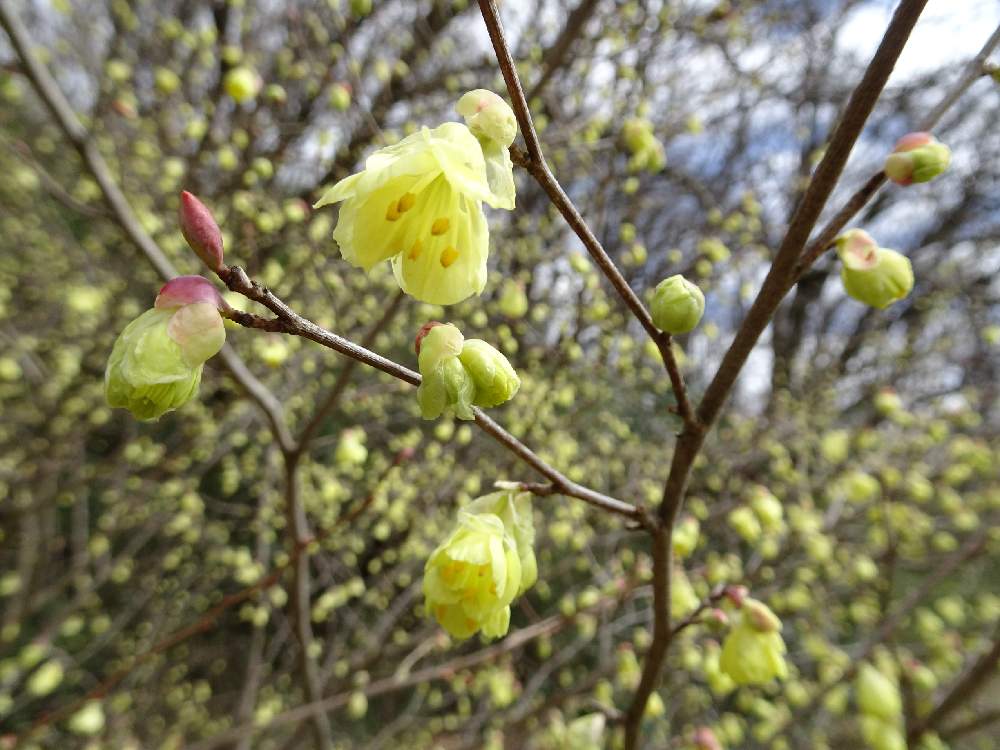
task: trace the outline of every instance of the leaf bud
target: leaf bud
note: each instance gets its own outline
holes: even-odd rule
[[[188,191],[182,191],[180,198],[179,221],[182,234],[190,247],[210,269],[217,272],[223,267],[223,257],[224,251],[221,231],[210,211],[198,198]]]

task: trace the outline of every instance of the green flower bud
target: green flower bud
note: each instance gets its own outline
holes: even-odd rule
[[[767,606],[753,599],[747,598],[744,602],[738,623],[729,633],[724,641],[719,663],[721,670],[740,685],[765,684],[776,678],[783,679],[787,676],[787,666],[784,659],[786,648],[780,633],[781,622]]]
[[[349,84],[343,83],[336,83],[331,89],[329,97],[330,104],[337,110],[342,112],[347,110],[350,106],[351,102],[351,89]]]
[[[862,715],[860,719],[861,734],[865,741],[872,750],[907,750],[907,745],[903,735],[899,728],[874,716]]]
[[[88,702],[70,717],[67,723],[70,730],[77,735],[92,736],[98,734],[105,727],[105,717],[100,701],[93,700]]]
[[[438,323],[431,326],[423,335],[418,337],[418,362],[422,380],[417,392],[417,399],[424,419],[435,419],[447,408],[452,408],[460,419],[470,420],[474,418],[471,408],[475,394],[475,385],[471,377],[462,365],[458,358],[462,351],[464,337],[455,325]]]
[[[225,330],[219,308],[225,304],[213,286],[204,278],[188,276],[174,279],[162,288],[154,307],[129,324],[115,342],[105,373],[105,395],[110,406],[127,408],[138,419],[151,420],[186,403],[197,393],[204,362],[220,350],[225,340]]]
[[[895,683],[873,666],[864,662],[859,669],[855,687],[858,705],[862,713],[874,716],[889,722],[895,722],[901,717],[902,709],[900,695]]]
[[[459,359],[475,384],[475,397],[473,402],[478,406],[486,408],[500,405],[511,399],[517,392],[520,386],[520,379],[504,355],[484,341],[476,339],[465,340]]]
[[[696,548],[699,536],[699,523],[697,519],[692,516],[687,516],[680,521],[676,526],[673,534],[672,543],[674,554],[680,558],[684,558],[690,555]]]
[[[784,530],[783,511],[781,502],[766,488],[762,486],[756,486],[753,491],[750,506],[766,531],[776,533]]]
[[[884,170],[888,179],[900,185],[906,186],[915,183],[928,182],[944,172],[950,164],[951,153],[949,148],[935,139],[930,133],[916,132],[905,135],[897,142],[893,151],[886,159]]]
[[[520,380],[507,359],[497,350],[483,341],[475,339],[466,340],[454,325],[433,322],[424,327],[417,338],[419,368],[423,379],[416,396],[424,419],[434,419],[450,407],[460,419],[473,420],[472,405],[488,408],[504,403],[515,395],[520,386]]]
[[[262,85],[262,81],[256,71],[244,66],[239,66],[228,71],[223,81],[223,85],[226,92],[233,100],[240,104],[255,99]]]
[[[502,286],[498,302],[500,310],[504,315],[510,318],[517,319],[523,317],[527,312],[529,303],[523,285],[511,279],[507,279]]]
[[[682,334],[693,330],[699,323],[704,312],[705,302],[703,293],[696,285],[688,281],[681,275],[674,275],[661,282],[656,287],[651,305],[651,314],[654,325],[669,334]]]
[[[501,519],[495,515],[484,513],[477,514],[460,511],[457,529],[432,554],[426,563],[423,586],[427,609],[451,636],[464,640],[480,630],[486,638],[505,635],[509,626],[511,602],[517,594],[522,576],[521,563],[513,537],[507,533]]]
[[[894,250],[879,247],[865,231],[853,229],[840,236],[836,242],[838,254],[842,262],[841,277],[846,293],[855,299],[878,309],[884,309],[909,294],[914,284],[913,270],[908,258]]]
[[[469,129],[479,138],[494,141],[504,148],[510,147],[519,131],[515,114],[503,98],[491,91],[484,89],[477,89],[468,92],[461,97],[456,105],[456,112],[463,116]]]
[[[355,466],[363,464],[367,459],[368,451],[364,444],[365,434],[361,428],[352,428],[343,431],[335,453],[335,461],[342,466]]]
[[[671,607],[673,616],[682,618],[694,611],[699,606],[700,601],[685,573],[680,567],[675,567],[673,573],[671,581]]]

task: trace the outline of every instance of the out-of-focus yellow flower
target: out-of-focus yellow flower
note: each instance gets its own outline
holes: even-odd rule
[[[787,667],[784,657],[786,647],[780,633],[782,623],[767,606],[756,600],[747,597],[743,603],[739,620],[729,633],[724,641],[719,663],[720,669],[739,685],[764,684],[776,678],[781,679],[787,677]]]

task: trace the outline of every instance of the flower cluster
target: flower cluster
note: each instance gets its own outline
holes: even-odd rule
[[[417,338],[416,348],[422,381],[417,393],[418,402],[424,419],[434,419],[450,408],[459,419],[470,420],[474,418],[473,405],[485,408],[500,405],[514,396],[520,387],[520,379],[504,355],[484,341],[476,339],[465,340],[458,328],[451,324],[432,322],[423,328]]]
[[[530,495],[506,491],[480,497],[460,512],[455,530],[430,556],[425,566],[423,586],[427,609],[451,636],[462,640],[478,632],[489,638],[501,637],[508,631],[511,601],[533,585],[537,577],[537,566],[533,550],[534,534]]]
[[[631,155],[629,162],[629,169],[634,172],[645,171],[652,173],[660,172],[666,164],[665,150],[661,141],[655,136],[652,123],[647,119],[640,117],[636,117],[628,120],[624,123],[622,131],[622,138]]]

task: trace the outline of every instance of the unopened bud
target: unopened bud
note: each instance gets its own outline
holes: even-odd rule
[[[517,134],[518,128],[516,117],[513,111],[503,98],[491,91],[484,89],[477,89],[468,92],[461,97],[456,105],[456,110],[465,120],[470,130],[477,136],[495,141],[505,148],[512,144]]]
[[[351,102],[351,88],[349,84],[343,83],[336,83],[331,89],[329,97],[330,104],[337,110],[342,112],[347,110],[350,106]]]
[[[913,270],[908,258],[894,250],[878,247],[876,242],[863,230],[852,229],[836,239],[837,252],[842,262],[841,276],[845,291],[855,299],[878,309],[883,309],[908,295],[914,284]]]
[[[949,147],[937,141],[930,133],[916,132],[905,135],[897,142],[893,151],[887,158],[884,167],[885,175],[892,181],[903,186],[930,181],[945,171],[950,163],[951,153]]]
[[[166,310],[198,302],[209,303],[221,312],[231,308],[213,284],[203,277],[195,275],[175,277],[162,286],[154,302],[154,308]]]
[[[222,268],[224,250],[221,230],[209,210],[198,198],[188,191],[182,191],[180,198],[179,221],[182,234],[190,247],[211,270],[218,271]]]
[[[226,74],[223,83],[226,92],[236,103],[243,103],[255,99],[262,85],[261,77],[253,70],[245,66],[240,66],[232,69]]]
[[[651,305],[651,314],[654,325],[661,330],[670,334],[682,334],[693,330],[700,321],[704,312],[705,303],[704,296],[700,288],[680,275],[674,275],[661,282],[656,287]]]
[[[744,602],[749,595],[749,591],[747,587],[742,585],[730,585],[725,588],[724,594],[735,607],[742,607]]]
[[[467,339],[464,344],[459,359],[475,384],[476,392],[474,403],[478,406],[486,408],[499,405],[511,399],[517,392],[520,386],[520,379],[506,357],[499,351],[484,341],[476,339]]]
[[[722,750],[722,746],[712,730],[707,727],[700,727],[694,732],[693,740],[695,747],[699,750]]]
[[[757,630],[761,632],[775,632],[781,630],[782,624],[779,618],[764,603],[748,597],[744,602],[742,609],[746,616],[749,623]]]

